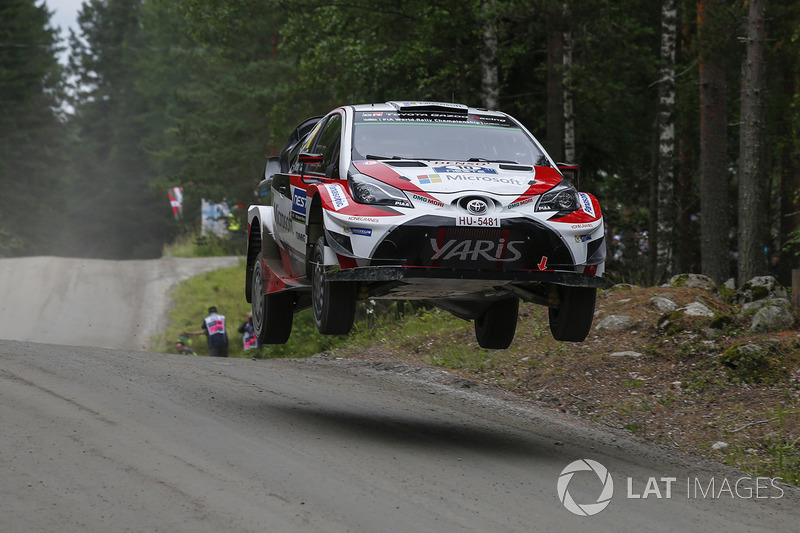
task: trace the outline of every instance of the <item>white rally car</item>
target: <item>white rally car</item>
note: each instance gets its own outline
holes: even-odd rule
[[[577,167],[556,164],[532,135],[508,114],[456,104],[431,102],[390,102],[339,107],[323,117],[308,119],[297,128],[278,157],[271,158],[259,188],[262,204],[249,207],[246,297],[252,305],[254,327],[262,343],[285,343],[290,336],[293,313],[312,306],[317,329],[324,334],[346,334],[352,327],[357,299],[419,299],[474,322],[477,341],[484,348],[507,348],[516,331],[519,299],[548,306],[551,332],[556,340],[583,341],[592,325],[597,287],[602,287],[605,258],[604,225],[598,200],[591,194],[577,191]]]

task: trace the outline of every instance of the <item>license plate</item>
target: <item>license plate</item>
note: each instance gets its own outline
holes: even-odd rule
[[[488,217],[466,216],[458,216],[456,222],[457,226],[487,228],[500,228],[500,222],[499,217]]]

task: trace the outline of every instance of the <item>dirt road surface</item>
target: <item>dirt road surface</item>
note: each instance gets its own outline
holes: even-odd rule
[[[106,348],[1,340],[0,345],[0,532],[71,532],[336,532],[725,531],[796,531],[800,516],[799,493],[770,480],[758,479],[663,448],[637,442],[624,433],[580,421],[443,372],[389,361],[359,361],[320,357],[301,360],[219,359]],[[607,469],[606,486],[593,471],[565,472],[568,464],[587,458]],[[566,507],[595,513],[605,500],[608,506],[590,517],[573,514]],[[117,308],[105,297],[100,305],[115,313],[137,313]],[[134,273],[122,285],[133,292],[132,281],[151,278]],[[82,275],[81,280],[102,280],[102,276]],[[603,491],[611,479],[614,491]]]
[[[132,349],[148,349],[150,337],[158,332],[166,317],[168,302],[165,293],[177,282],[209,270],[238,265],[238,259],[234,257],[208,258],[170,258],[136,261],[114,261],[44,257],[0,259],[0,339],[25,340],[36,342]]]

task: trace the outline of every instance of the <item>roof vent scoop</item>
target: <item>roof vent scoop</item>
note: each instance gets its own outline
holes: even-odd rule
[[[460,104],[441,102],[409,101],[405,102],[395,101],[391,101],[386,104],[392,105],[399,113],[408,112],[444,112],[462,115],[468,115],[468,106]]]

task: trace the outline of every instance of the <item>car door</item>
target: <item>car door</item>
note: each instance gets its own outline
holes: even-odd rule
[[[275,228],[283,248],[287,253],[294,275],[299,278],[305,271],[304,263],[306,251],[306,221],[308,214],[309,186],[331,179],[338,179],[339,173],[338,166],[343,118],[340,112],[333,112],[320,121],[305,140],[299,143],[290,153],[288,172],[276,175],[273,181]],[[306,163],[306,159],[313,159],[315,163]]]

